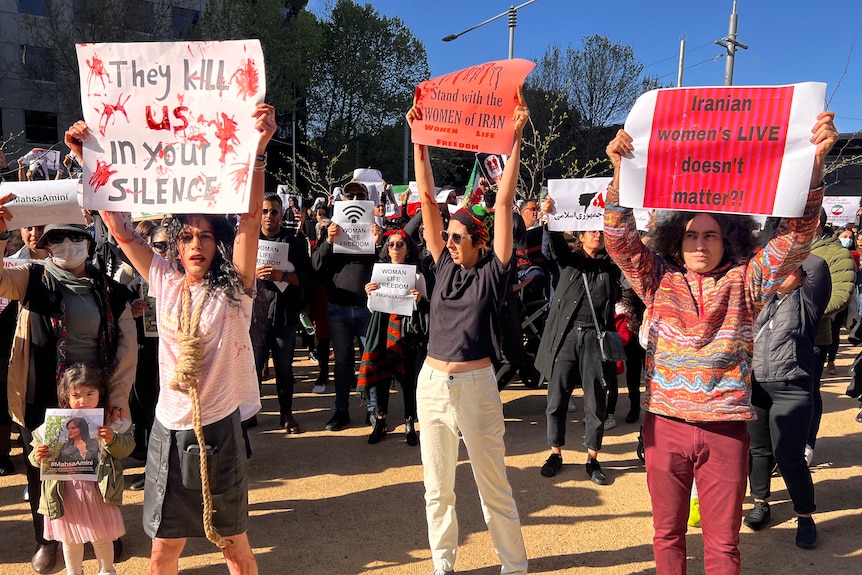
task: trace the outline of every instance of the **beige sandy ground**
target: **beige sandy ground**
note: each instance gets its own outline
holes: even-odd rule
[[[420,451],[404,443],[400,396],[393,396],[390,426],[399,425],[380,445],[368,446],[362,412],[355,399],[351,410],[355,426],[336,434],[322,430],[333,406],[333,394],[315,395],[309,392],[316,369],[309,361],[297,362],[295,414],[307,432],[291,436],[277,429],[278,417],[273,384],[266,384],[260,425],[251,431],[255,455],[250,464],[250,538],[256,553],[261,573],[323,575],[427,575],[432,569],[426,540]],[[582,404],[579,398],[564,456],[566,465],[554,479],[541,478],[538,470],[547,455],[544,418],[545,390],[527,390],[517,382],[504,391],[508,473],[519,506],[532,574],[628,574],[653,572],[651,514],[643,466],[635,454],[639,425],[622,423],[607,434],[600,459],[612,483],[602,487],[591,484],[583,468]],[[742,527],[741,544],[744,572],[777,574],[862,573],[862,472],[861,425],[854,420],[859,404],[843,395],[847,376],[826,377],[823,385],[825,409],[813,470],[817,492],[820,547],[806,552],[794,547],[795,521],[782,479],[773,479],[773,525],[758,534]],[[460,539],[457,569],[460,575],[492,575],[500,571],[482,516],[466,453],[462,448],[457,480]],[[24,481],[20,456],[15,457],[18,474],[0,480],[0,575],[29,574],[34,542],[27,506],[21,499]],[[116,566],[120,575],[146,573],[149,542],[141,528],[142,493],[127,491],[123,513],[128,533],[124,538],[126,558]],[[202,575],[228,572],[217,549],[204,539],[189,542],[180,563],[182,572]],[[689,530],[689,573],[703,573],[700,529]],[[128,459],[127,476],[142,472],[142,464]],[[628,410],[628,398],[622,393],[617,412],[621,419]],[[96,574],[96,563],[87,549],[86,573]],[[846,368],[852,355],[844,352],[838,364]]]

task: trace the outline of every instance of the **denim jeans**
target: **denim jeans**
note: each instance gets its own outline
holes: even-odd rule
[[[293,364],[297,327],[297,323],[283,327],[270,327],[265,337],[260,341],[253,341],[255,364],[259,380],[259,382],[271,349],[276,379],[276,387],[281,417],[291,416],[292,412],[292,403],[295,379],[293,371]]]
[[[329,303],[328,308],[328,321],[335,358],[334,377],[335,383],[336,399],[335,406],[338,411],[349,411],[349,398],[351,387],[356,386],[356,368],[354,338],[360,338],[364,341],[371,316],[371,311],[367,307],[351,306],[345,306]]]

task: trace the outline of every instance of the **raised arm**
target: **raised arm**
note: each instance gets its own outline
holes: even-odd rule
[[[148,276],[151,262],[154,254],[147,242],[135,231],[131,216],[128,212],[103,211],[100,214],[107,227],[130,262],[146,281],[150,281]],[[87,124],[83,121],[79,120],[65,132],[65,143],[83,163],[83,142],[89,137],[90,131]]]
[[[414,144],[414,167],[417,186],[419,191],[422,221],[424,228],[423,234],[426,247],[436,263],[445,246],[441,233],[443,229],[443,220],[436,202],[434,191],[435,186],[428,148],[424,145]],[[414,98],[414,104],[408,112],[406,118],[411,128],[415,120],[421,121],[421,110],[416,107]]]
[[[512,258],[513,244],[513,219],[512,212],[519,174],[521,140],[524,127],[529,118],[529,110],[526,106],[520,86],[518,92],[518,102],[513,115],[514,132],[515,136],[511,154],[505,166],[499,185],[495,205],[493,246],[495,254],[505,269]]]
[[[241,216],[234,245],[233,263],[238,276],[247,290],[254,286],[260,225],[261,211],[263,202],[266,161],[258,159],[265,153],[267,145],[277,129],[275,118],[275,111],[272,106],[261,103],[256,108],[252,116],[256,119],[256,129],[260,134],[258,142],[251,183],[251,199],[249,211]]]

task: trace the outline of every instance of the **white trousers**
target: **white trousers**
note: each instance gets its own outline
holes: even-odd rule
[[[486,522],[504,575],[527,574],[527,558],[518,512],[506,474],[504,437],[505,429],[501,400],[492,367],[452,375],[430,368],[426,363],[420,371],[417,390],[418,417],[421,428],[421,454],[423,466],[428,533],[434,568],[442,572],[454,570],[458,537],[457,515],[455,509],[455,476],[459,446],[459,430],[466,446]]]

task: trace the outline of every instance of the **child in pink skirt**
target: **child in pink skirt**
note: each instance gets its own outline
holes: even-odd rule
[[[83,559],[84,543],[91,542],[99,565],[99,575],[116,574],[113,564],[113,541],[126,533],[118,505],[122,504],[123,486],[123,474],[121,460],[132,452],[134,443],[130,419],[123,419],[98,428],[99,460],[96,465],[97,481],[67,480],[43,480],[39,512],[45,516],[44,538],[62,542],[67,575],[83,575]],[[58,387],[58,400],[61,408],[82,409],[96,408],[104,405],[109,377],[106,371],[92,364],[80,363],[67,368]],[[35,467],[49,455],[49,446],[44,444],[45,428],[44,424],[33,432],[33,450],[30,457]],[[76,424],[82,445],[86,443],[89,433],[85,420],[84,425]]]

